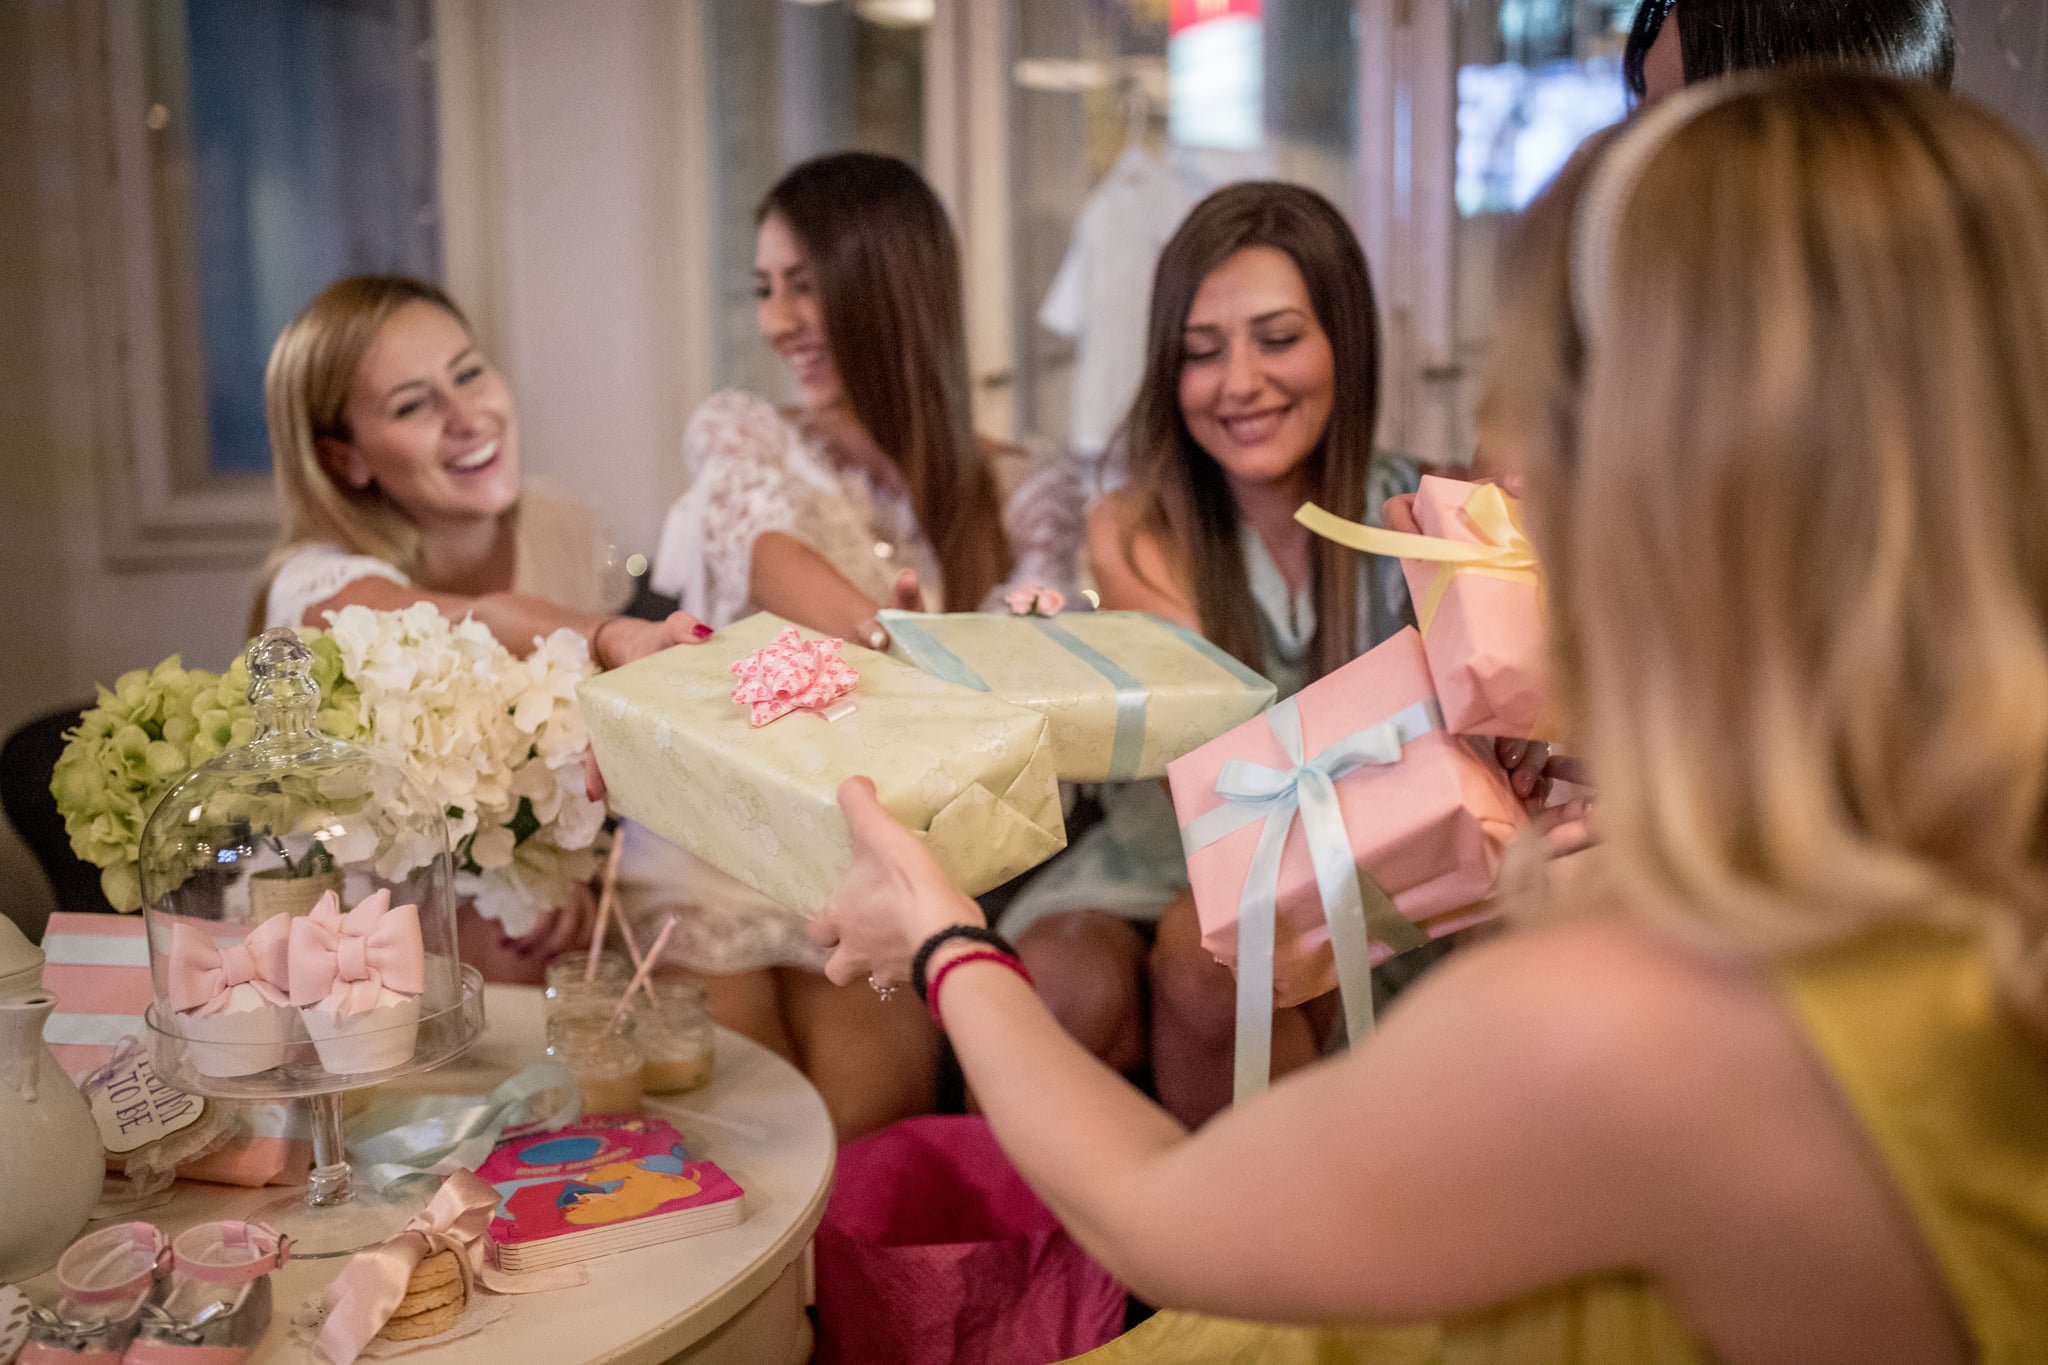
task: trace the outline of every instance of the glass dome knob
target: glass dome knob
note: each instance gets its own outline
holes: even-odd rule
[[[319,700],[319,688],[313,677],[314,655],[308,646],[289,627],[268,629],[247,648],[247,664],[251,682],[247,695],[255,710],[260,733],[309,728]]]

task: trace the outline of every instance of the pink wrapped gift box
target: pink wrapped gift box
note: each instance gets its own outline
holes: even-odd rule
[[[45,954],[44,986],[58,1001],[45,1026],[45,1041],[61,1067],[76,1082],[108,1063],[124,1036],[147,1040],[144,1012],[154,999],[144,921],[140,916],[59,912],[50,917],[41,946]],[[289,1103],[237,1102],[238,1132],[221,1148],[179,1167],[180,1177],[237,1185],[292,1184],[303,1179],[312,1155],[304,1122]]]
[[[1485,742],[1451,735],[1439,715],[1419,634],[1406,629],[1358,659],[1167,768],[1182,833],[1204,946],[1225,964],[1238,965],[1240,914],[1258,900],[1256,857],[1271,819],[1288,822],[1277,862],[1270,1006],[1298,1003],[1343,983],[1352,1030],[1370,1026],[1369,991],[1353,990],[1363,972],[1335,951],[1325,895],[1350,867],[1362,874],[1362,915],[1370,947],[1356,956],[1373,961],[1491,917],[1494,907],[1482,904],[1494,885],[1505,843],[1523,821],[1523,812]],[[1323,790],[1333,794],[1344,847],[1325,847],[1321,873],[1311,853],[1312,797],[1244,795],[1247,784],[1312,786],[1298,775],[1312,763],[1336,774]],[[1281,738],[1290,725],[1298,728],[1301,761],[1289,754]],[[1248,1009],[1240,995],[1240,1043]]]
[[[1516,501],[1496,487],[1425,475],[1413,502],[1422,535],[1347,522],[1310,503],[1297,510],[1296,519],[1319,535],[1359,551],[1400,558],[1446,725],[1452,733],[1527,739],[1552,737],[1542,592],[1534,550],[1523,531]]]
[[[1528,559],[1529,567],[1437,562],[1403,557],[1402,566],[1421,627],[1428,661],[1447,725],[1454,733],[1523,738],[1543,737],[1548,719],[1547,650],[1540,585],[1515,501],[1498,488],[1425,475],[1415,496],[1414,511],[1425,536],[1501,550],[1510,565]]]

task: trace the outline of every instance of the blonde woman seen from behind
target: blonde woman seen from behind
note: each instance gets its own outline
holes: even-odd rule
[[[1532,532],[1549,567],[1557,674],[1568,721],[1603,782],[1602,890],[1455,957],[1404,996],[1364,1046],[1306,1069],[1191,1135],[1072,1044],[1017,974],[952,939],[929,956],[946,1030],[1006,1151],[1077,1238],[1146,1300],[1223,1319],[1164,1312],[1092,1361],[1437,1362],[1482,1358],[1511,1365],[1958,1365],[2048,1358],[2048,789],[2048,390],[2048,173],[2020,137],[1981,109],[1931,89],[1865,76],[1794,75],[1686,91],[1623,135],[1572,193],[1568,296],[1528,296],[1516,276],[1493,380],[1493,417],[1522,447]],[[831,973],[901,979],[916,946],[976,913],[861,783],[846,786],[857,863],[817,930],[838,943]],[[1514,347],[1565,332],[1579,351],[1562,364],[1524,367]]]
[[[266,565],[250,626],[323,626],[328,613],[353,604],[386,611],[428,601],[452,618],[475,616],[517,655],[529,652],[536,638],[563,627],[584,634],[600,667],[618,666],[671,644],[697,641],[711,632],[682,612],[656,623],[613,614],[619,593],[604,572],[610,547],[589,507],[562,491],[522,486],[519,422],[509,386],[484,354],[461,311],[438,286],[408,276],[370,275],[344,278],[328,286],[279,334],[266,369],[265,395],[279,508],[280,541]],[[546,957],[579,938],[589,909],[588,896],[579,898],[515,940],[464,909],[464,953],[496,979],[537,979]]]

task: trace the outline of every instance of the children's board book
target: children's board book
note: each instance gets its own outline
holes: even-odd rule
[[[481,1165],[478,1174],[500,1197],[489,1231],[500,1265],[509,1272],[545,1268],[733,1226],[743,1220],[742,1189],[714,1163],[691,1158],[677,1129],[657,1118],[594,1115],[568,1128],[507,1139]]]

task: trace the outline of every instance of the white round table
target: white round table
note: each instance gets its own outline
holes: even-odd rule
[[[698,1091],[671,1099],[649,1097],[646,1111],[676,1124],[695,1152],[719,1163],[745,1190],[745,1219],[735,1227],[593,1260],[584,1286],[502,1298],[507,1315],[479,1333],[402,1357],[420,1365],[571,1365],[576,1361],[644,1365],[670,1360],[702,1365],[801,1365],[810,1355],[808,1249],[829,1190],[837,1146],[823,1102],[803,1076],[772,1052],[727,1030],[718,1031],[715,1079]],[[389,1088],[427,1094],[482,1094],[544,1054],[541,996],[535,987],[487,986],[485,1031],[472,1050],[446,1067],[398,1082]],[[289,1318],[319,1294],[348,1261],[339,1257],[289,1263],[272,1278],[278,1313],[252,1365],[300,1365],[317,1357],[291,1334]],[[283,1192],[180,1182],[170,1203],[142,1215],[171,1234],[216,1217],[245,1217]],[[55,1295],[54,1277],[46,1274],[27,1286],[36,1297]]]

